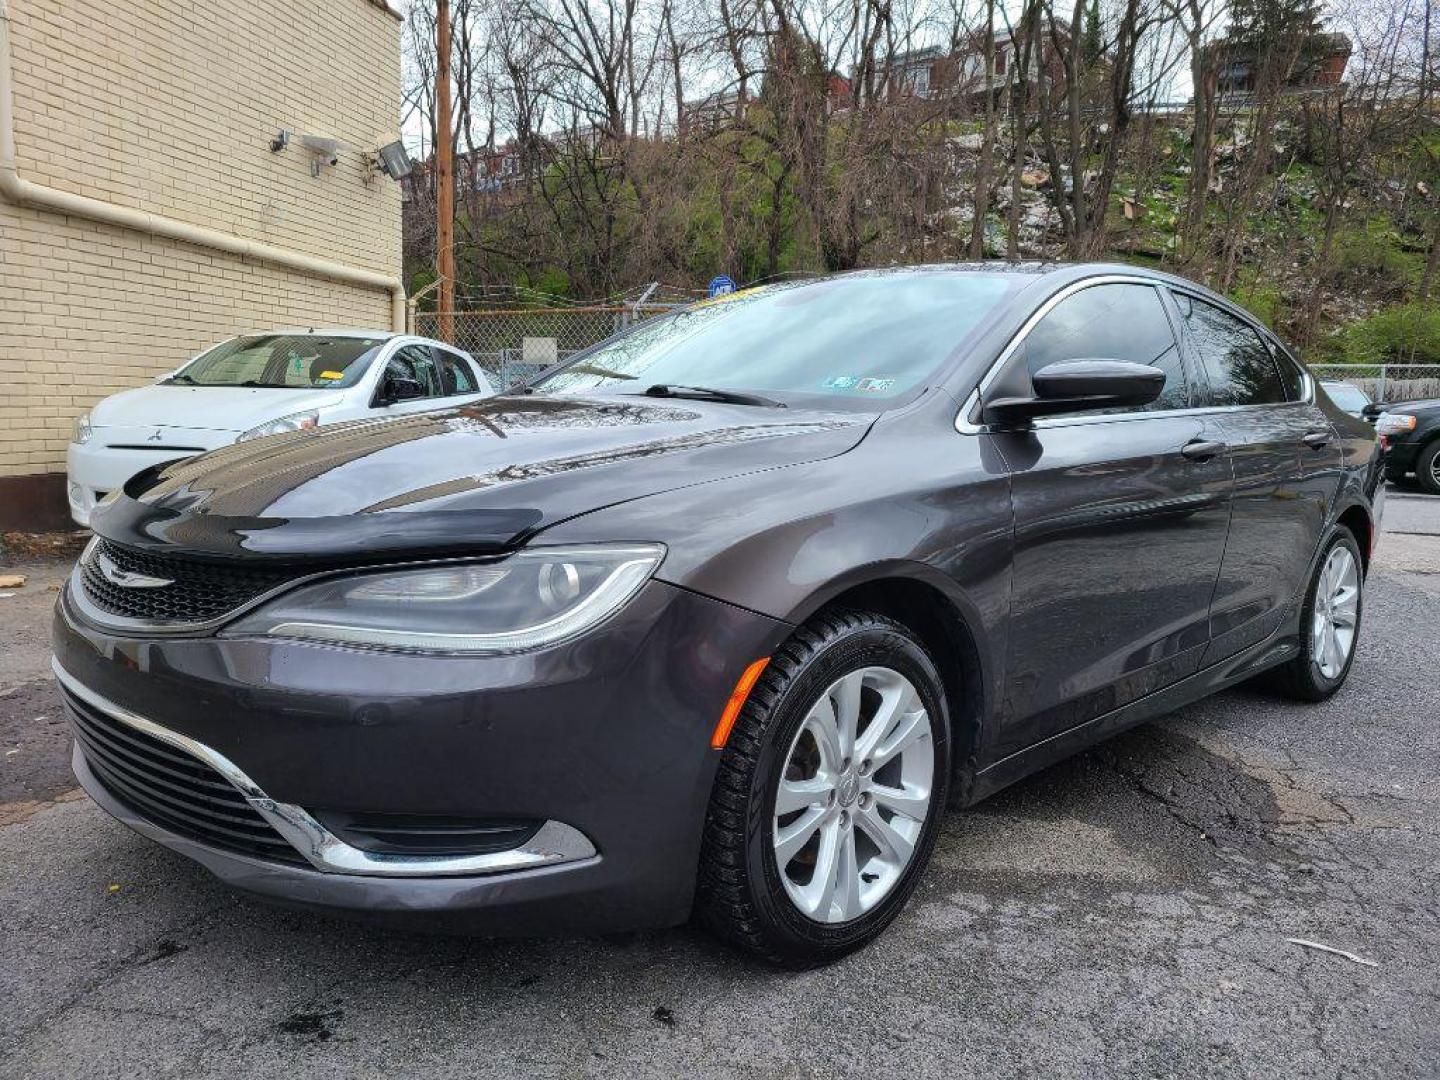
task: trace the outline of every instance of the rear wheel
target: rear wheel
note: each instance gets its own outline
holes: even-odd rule
[[[1321,701],[1335,693],[1348,677],[1358,642],[1363,606],[1363,575],[1360,551],[1352,533],[1344,526],[1337,526],[1331,535],[1307,593],[1301,624],[1301,653],[1276,670],[1277,686],[1287,695],[1303,701]]]
[[[930,854],[946,801],[950,765],[948,721],[942,684],[931,658],[909,629],[881,615],[848,611],[823,614],[802,628],[775,654],[727,740],[708,813],[696,912],[712,930],[742,947],[783,963],[811,963],[832,960],[873,940],[905,905]]]

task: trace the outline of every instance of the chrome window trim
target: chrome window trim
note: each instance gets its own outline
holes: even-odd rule
[[[1060,290],[1039,306],[1009,340],[960,407],[953,426],[958,433],[968,435],[986,434],[994,430],[990,425],[973,422],[969,419],[986,391],[1038,322],[1061,301],[1089,287],[1106,284],[1136,284],[1158,289],[1165,288],[1217,306],[1214,300],[1182,285],[1140,275],[1104,274],[1074,282]],[[1032,430],[1182,416],[1233,413],[1247,410],[1280,408],[1314,403],[1315,379],[1308,369],[1300,365],[1306,389],[1300,400],[1261,404],[1218,406],[1197,406],[1183,409],[1161,410],[1088,416],[1038,418],[1032,422]],[[1223,309],[1235,315],[1258,332],[1272,352],[1276,346],[1274,336],[1245,313],[1227,303]],[[1177,336],[1177,345],[1183,351],[1187,344],[1182,328],[1171,327]],[[1187,375],[1190,367],[1188,356],[1185,360]]]
[[[577,828],[561,822],[548,819],[530,840],[514,849],[475,855],[423,856],[368,852],[342,841],[300,806],[273,800],[230,759],[204,744],[128,710],[85,686],[52,657],[52,668],[58,681],[72,694],[113,719],[165,743],[201,761],[224,777],[284,839],[319,872],[382,877],[425,877],[497,874],[573,862],[596,857],[596,848]]]

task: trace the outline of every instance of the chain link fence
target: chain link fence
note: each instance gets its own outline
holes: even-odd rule
[[[1369,365],[1357,364],[1309,364],[1316,379],[1348,382],[1361,388],[1376,402],[1394,402],[1430,398],[1440,398],[1440,365],[1386,364]]]
[[[507,386],[637,323],[677,309],[678,303],[647,303],[643,304],[600,304],[565,307],[501,307],[460,310],[446,313],[421,311],[415,312],[413,333],[448,342],[470,353],[497,381],[497,385]]]

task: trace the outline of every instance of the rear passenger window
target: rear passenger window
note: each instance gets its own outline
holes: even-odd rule
[[[1286,392],[1275,361],[1261,336],[1246,323],[1216,306],[1177,292],[1175,297],[1196,355],[1208,379],[1210,405],[1225,406],[1279,403],[1286,401]]]
[[[1170,323],[1157,291],[1150,286],[1114,283],[1085,288],[1061,301],[1037,323],[1025,340],[1026,364],[1031,375],[1051,363],[1083,359],[1121,360],[1156,367],[1165,373],[1166,381],[1158,400],[1137,409],[1104,410],[1114,412],[1185,408],[1188,402],[1184,370]]]

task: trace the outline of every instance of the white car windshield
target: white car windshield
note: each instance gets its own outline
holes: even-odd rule
[[[166,381],[177,385],[266,387],[307,389],[351,386],[362,376],[368,365],[384,344],[384,339],[300,334],[284,335],[246,335],[223,343],[202,354]]]
[[[703,388],[724,392],[814,396],[875,402],[896,398],[922,385],[980,324],[1018,286],[1014,277],[1000,273],[942,271],[864,274],[762,287],[716,298],[651,321],[534,383],[540,393],[582,393],[590,390],[641,394],[654,387]]]

